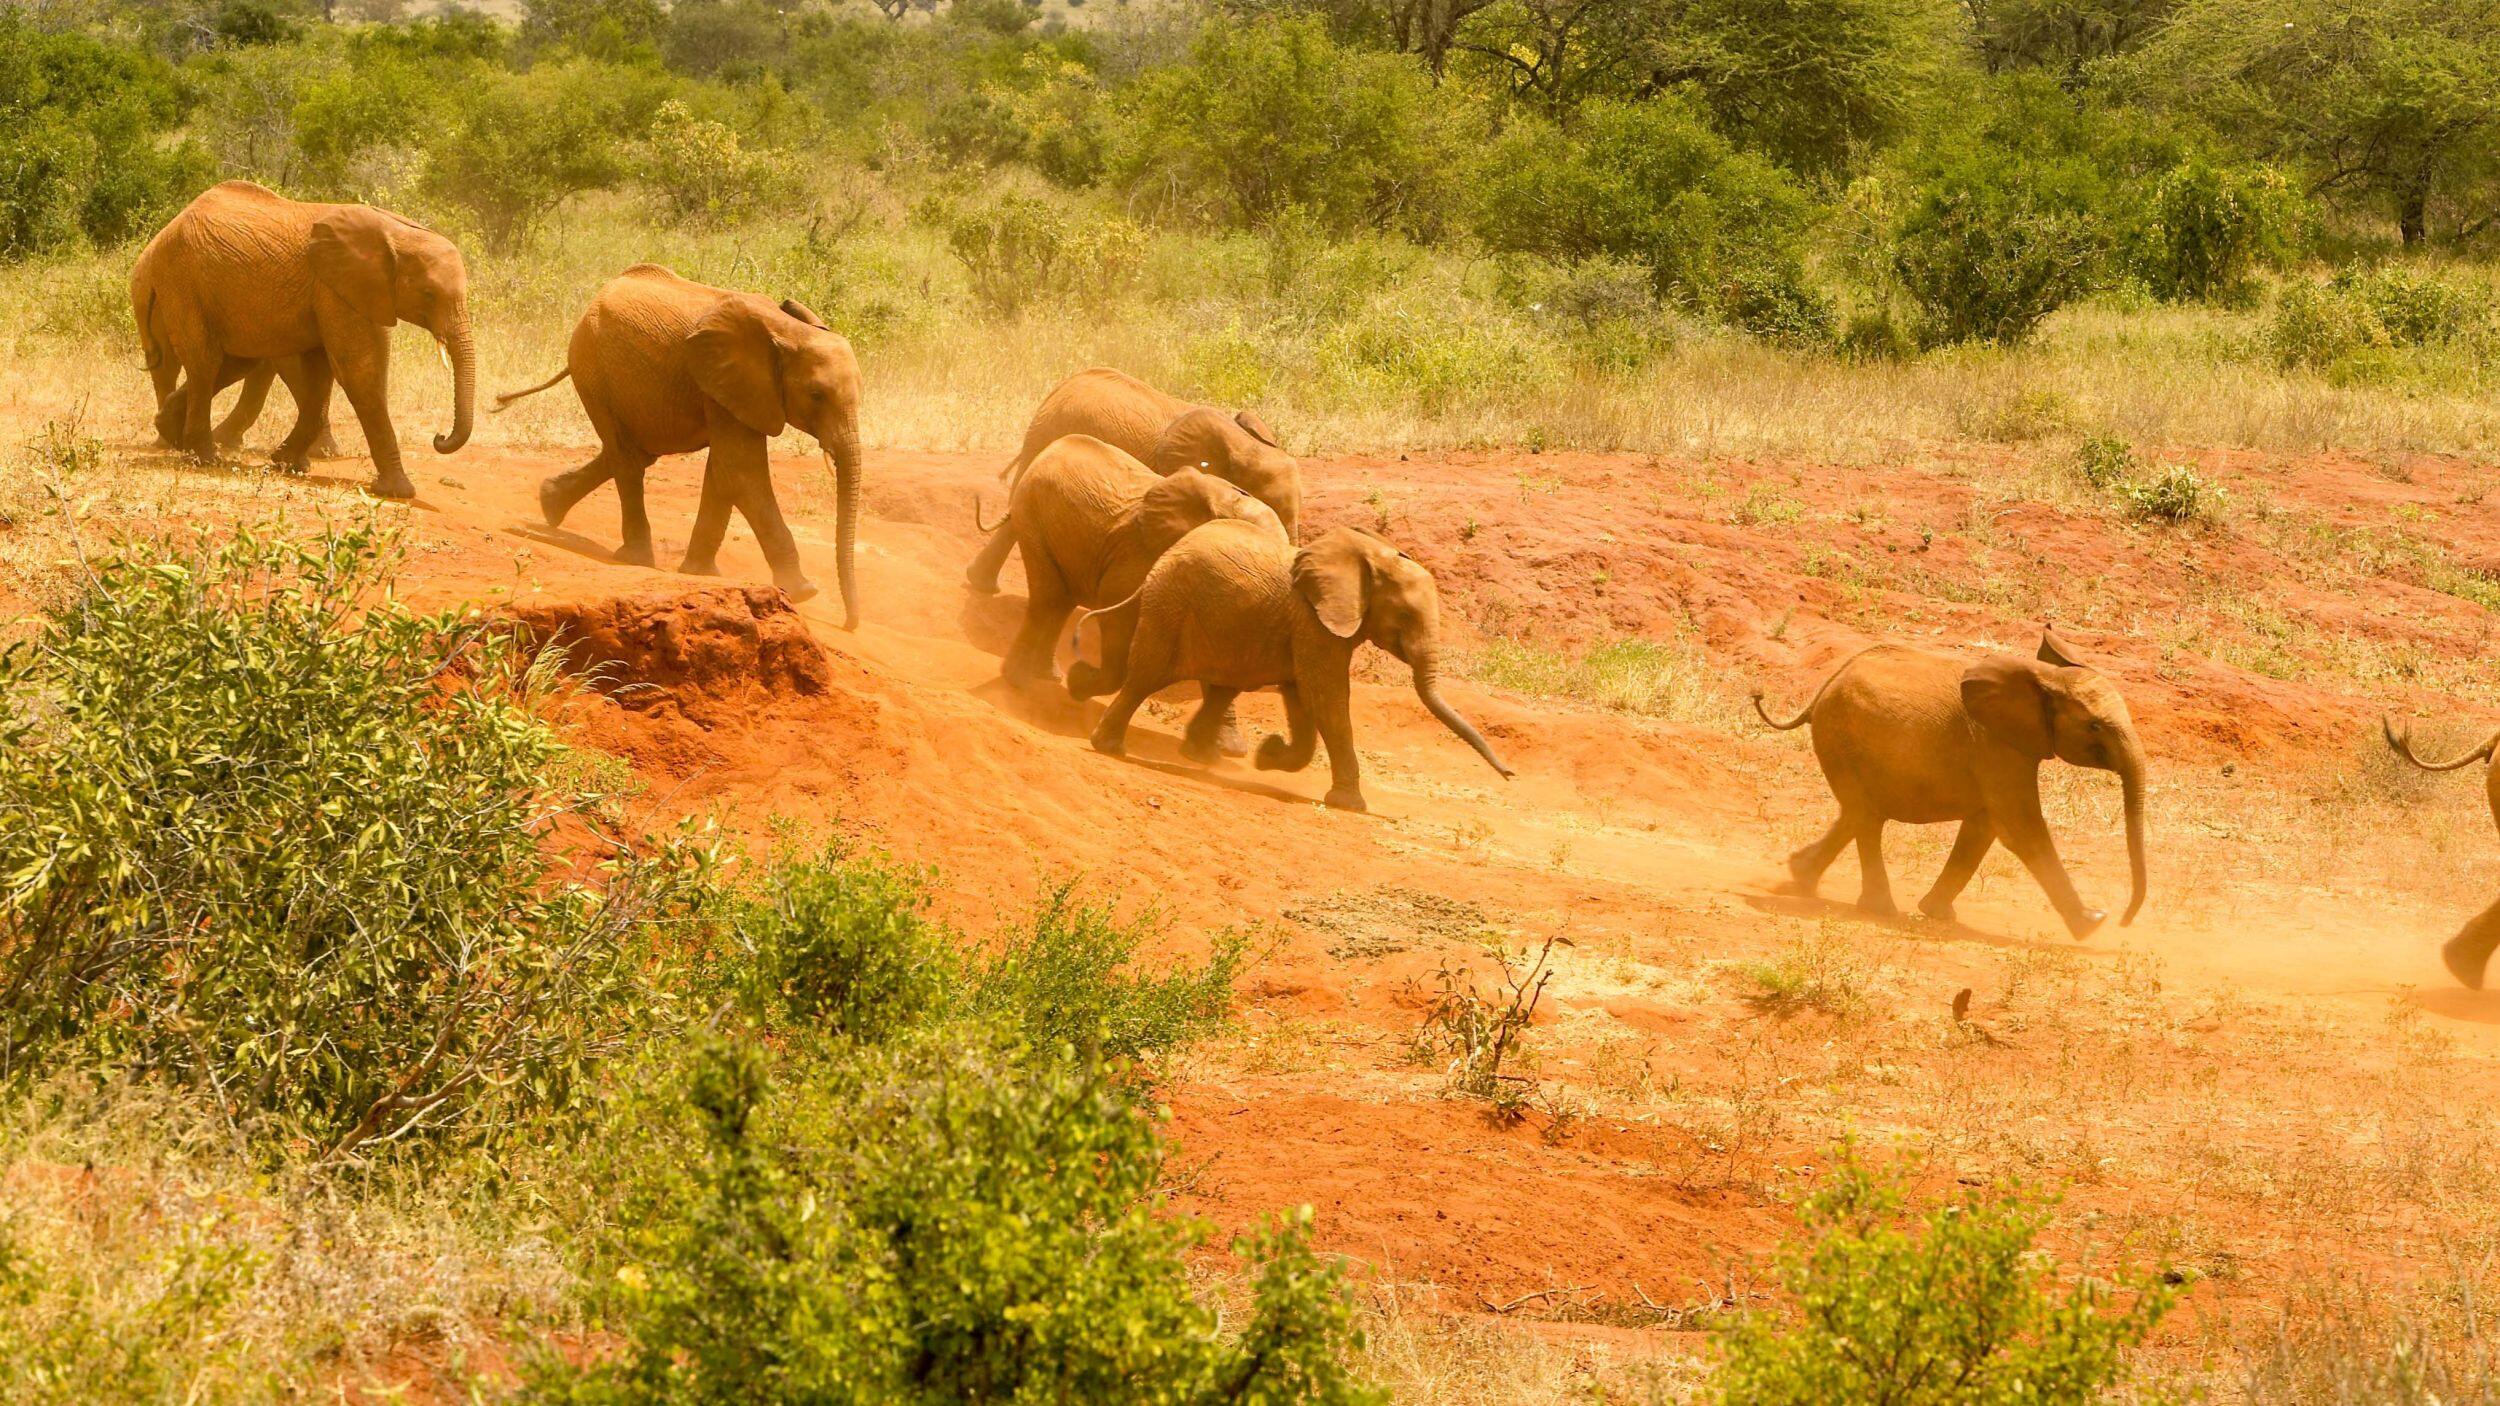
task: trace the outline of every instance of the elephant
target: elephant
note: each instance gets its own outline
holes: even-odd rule
[[[1192,529],[1211,521],[1239,518],[1283,538],[1283,528],[1270,507],[1223,480],[1191,468],[1160,477],[1128,453],[1089,435],[1066,435],[1036,456],[1018,481],[1001,529],[1010,533],[1023,554],[1029,584],[1024,620],[1002,668],[1010,683],[1057,682],[1054,655],[1066,621],[1075,607],[1104,607],[1134,593],[1158,558]],[[1125,651],[1126,641],[1105,637],[1105,652]]]
[[[301,357],[254,361],[227,359],[216,394],[238,381],[243,385],[234,406],[215,425],[211,440],[220,453],[236,451],[263,409],[271,384],[285,374],[295,384],[304,373]],[[186,418],[189,382],[179,382],[159,408],[155,423],[159,446],[179,449],[181,428]],[[304,447],[306,457],[335,457],[339,452],[329,427],[326,404],[322,406],[319,428]],[[302,468],[304,460],[282,461],[287,467]],[[310,411],[299,405],[299,420]]]
[[[1206,700],[1188,727],[1182,754],[1203,764],[1214,760],[1221,719],[1239,692],[1275,686],[1284,701],[1289,734],[1263,738],[1254,763],[1262,770],[1298,770],[1311,763],[1316,739],[1326,744],[1331,772],[1329,807],[1366,811],[1352,731],[1350,670],[1355,649],[1371,642],[1410,665],[1417,697],[1438,721],[1467,743],[1505,780],[1514,774],[1477,729],[1441,697],[1438,687],[1439,601],[1431,573],[1393,545],[1363,530],[1339,526],[1300,549],[1262,524],[1230,519],[1197,527],[1162,555],[1133,596],[1107,609],[1105,667],[1092,679],[1069,678],[1072,694],[1118,688],[1090,739],[1097,751],[1121,756],[1132,716],[1148,697],[1179,680],[1197,680]],[[1108,642],[1127,635],[1126,651],[1115,653]]]
[[[697,517],[680,571],[718,575],[716,558],[733,506],[747,519],[779,585],[794,602],[814,597],[770,480],[766,441],[792,424],[812,434],[835,469],[837,491],[836,558],[845,630],[856,629],[859,620],[853,561],[861,460],[858,423],[861,377],[851,345],[802,304],[696,283],[660,265],[639,263],[603,286],[573,330],[565,367],[544,383],[497,397],[497,411],[570,378],[602,446],[582,467],[546,478],[539,490],[540,508],[549,527],[558,527],[575,503],[613,477],[617,484],[625,524],[618,560],[649,566],[655,561],[644,497],[645,470],[659,455],[710,448]]]
[[[1297,533],[1300,496],[1298,461],[1281,449],[1272,431],[1250,410],[1234,414],[1181,400],[1113,368],[1093,367],[1070,376],[1048,394],[1028,427],[1020,451],[1000,475],[1012,484],[1053,442],[1069,434],[1087,434],[1123,450],[1161,475],[1192,467],[1207,470],[1270,506],[1290,539]],[[978,594],[995,594],[998,575],[1017,543],[1010,533],[992,532],[966,573],[967,585]]]
[[[2495,949],[2500,949],[2500,901],[2496,901],[2465,924],[2442,948],[2443,963],[2462,985],[2475,991],[2483,988],[2487,967]],[[2429,772],[2453,771],[2480,762],[2489,764],[2500,749],[2500,733],[2468,752],[2445,762],[2424,762],[2412,751],[2409,733],[2400,735],[2389,720],[2382,718],[2382,729],[2388,745],[2404,760]],[[2500,766],[2486,766],[2485,783],[2487,802],[2496,827],[2500,827]]]
[[[1842,848],[1854,839],[1862,867],[1861,909],[1888,916],[1897,913],[1880,852],[1885,822],[1917,824],[1960,821],[1960,830],[1942,872],[1919,906],[1932,919],[1951,920],[1957,898],[1994,842],[2001,839],[2029,868],[2075,937],[2089,935],[2107,916],[2083,904],[2058,856],[2039,804],[2038,766],[2049,757],[2116,773],[2121,781],[2131,880],[2131,899],[2120,924],[2132,923],[2146,897],[2145,756],[2125,700],[2107,677],[2077,663],[2071,648],[2045,629],[2035,659],[1996,654],[1972,663],[1948,654],[1883,643],[1860,651],[1827,678],[1805,710],[1784,723],[1769,716],[1756,692],[1754,708],[1774,729],[1789,730],[1811,723],[1814,750],[1842,812],[1826,834],[1791,856],[1792,892],[1810,895]]]
[[[131,273],[131,296],[144,354],[162,408],[187,378],[175,444],[198,459],[215,457],[210,419],[215,389],[228,383],[228,363],[274,362],[271,373],[286,378],[298,406],[298,422],[275,456],[280,463],[302,464],[326,430],[328,394],[333,382],[345,393],[365,433],[376,470],[371,491],[384,498],[413,498],[388,408],[389,330],[403,319],[425,329],[445,348],[455,379],[453,427],[432,440],[437,453],[455,453],[469,440],[474,410],[475,361],[465,261],[451,240],[395,214],[365,205],[294,202],[250,182],[229,181],[209,189],[176,215],[145,247]]]

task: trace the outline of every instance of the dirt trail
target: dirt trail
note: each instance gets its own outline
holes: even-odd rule
[[[991,456],[872,452],[858,553],[865,625],[845,635],[830,597],[787,610],[741,527],[714,583],[612,564],[614,495],[595,495],[559,533],[536,526],[535,484],[581,453],[475,450],[424,466],[409,589],[420,598],[502,604],[626,663],[633,687],[571,710],[582,739],[630,759],[658,809],[713,812],[752,834],[777,814],[939,865],[959,916],[1022,903],[1048,877],[1074,871],[1173,918],[1176,946],[1231,923],[1269,926],[1279,946],[1251,983],[1243,1048],[1198,1069],[1172,1096],[1185,1206],[1234,1229],[1281,1205],[1314,1202],[1325,1243],[1472,1303],[1567,1287],[1613,1301],[1701,1302],[1778,1236],[1786,1212],[1740,1184],[1709,1190],[1723,1148],[1679,1127],[1603,1117],[1504,1124],[1437,1096],[1432,1074],[1393,1057],[1437,968],[1477,955],[1480,933],[1575,942],[1545,1018],[1565,1050],[1643,1041],[1644,1080],[1719,1077],[1750,1016],[1726,989],[1662,991],[1638,971],[1665,953],[1757,959],[1854,910],[1775,894],[1785,853],[1825,823],[1829,802],[1798,737],[1674,724],[1452,683],[1450,693],[1518,769],[1506,784],[1433,722],[1381,660],[1357,700],[1370,816],[1323,809],[1326,776],[1180,764],[1175,714],[1149,710],[1124,761],[1086,747],[1093,707],[1010,693],[995,676],[1021,597],[969,598],[958,577],[975,544],[971,503],[998,498]],[[2062,628],[2122,678],[2162,769],[2155,797],[2258,784],[2346,755],[2378,705],[2225,667],[2162,642],[2163,620],[2103,607],[2113,599],[2206,599],[2199,581],[2288,570],[2242,538],[2139,538],[2041,506],[1990,506],[1951,462],[1890,470],[1666,464],[1637,457],[1483,454],[1306,461],[1310,523],[1379,526],[1436,570],[1455,614],[1560,647],[1631,635],[1690,639],[1732,705],[1758,685],[1784,703],[1877,633],[2027,649],[2036,623],[1983,589],[1991,575],[2047,569]],[[2237,996],[2294,1002],[2316,1020],[2364,1031],[2405,987],[2475,1052],[2500,1051],[2500,1001],[2453,990],[2434,953],[2460,913],[2346,866],[2321,868],[2210,826],[2158,838],[2151,899],[2139,924],[2075,944],[2001,849],[1962,905],[1962,924],[1898,929],[1915,982],[1899,998],[1934,1011],[2026,952],[2112,967],[2158,956],[2166,999],[2201,1008]],[[2309,600],[2437,653],[2476,647],[2480,610],[2394,579]],[[2112,784],[2085,783],[2060,836],[2083,890],[2114,908],[2125,880]],[[813,455],[775,464],[813,575],[832,581],[830,489]],[[648,492],[666,563],[694,514],[699,460],[656,465]],[[2300,474],[2220,463],[2215,472],[2262,474],[2277,502],[2345,503],[2349,465]],[[2477,469],[2431,463],[2404,485],[2371,476],[2377,497],[2446,502]],[[1896,882],[1917,893],[1942,853],[1935,836],[1896,840]],[[2500,547],[2486,513],[2442,541],[2457,553]],[[1254,730],[1280,726],[1272,697],[1243,700]],[[1856,877],[1844,859],[1826,893],[1845,901]],[[1798,507],[1744,514],[1766,491]]]

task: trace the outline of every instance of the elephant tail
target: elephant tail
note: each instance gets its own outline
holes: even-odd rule
[[[156,299],[155,288],[151,285],[147,290],[144,299],[135,310],[137,327],[143,357],[142,370],[153,371],[162,365],[165,353],[161,342],[156,333],[153,316]]]
[[[2500,733],[2488,738],[2478,747],[2446,762],[2427,762],[2418,757],[2411,748],[2410,729],[2400,734],[2389,718],[2382,716],[2382,730],[2386,741],[2393,751],[2409,763],[2426,771],[2437,772],[2451,771],[2491,759],[2500,747]]]
[[[1107,606],[1080,611],[1074,622],[1074,627],[1080,628],[1087,620],[1124,613],[1135,614],[1144,589],[1143,584],[1123,600]]]
[[[1757,689],[1751,694],[1751,701],[1758,715],[1772,728],[1783,731],[1793,730],[1808,723],[1821,700],[1835,681],[1859,656],[1854,654],[1828,675],[1802,711],[1788,721],[1782,722],[1770,716],[1764,706],[1764,691]]]
[[[1003,514],[998,523],[988,523],[983,521],[981,503],[979,494],[976,490],[972,506],[976,527],[980,535],[986,537],[999,527],[1004,526],[1011,514]]]
[[[572,373],[569,364],[547,380],[522,390],[497,394],[495,408],[489,413],[500,413],[514,402],[549,389],[569,378]]]

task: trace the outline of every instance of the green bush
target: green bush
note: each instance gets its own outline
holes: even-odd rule
[[[1449,104],[1439,99],[1422,67],[1406,56],[1341,47],[1317,17],[1211,22],[1199,35],[1184,62],[1149,71],[1120,95],[1109,164],[1111,174],[1149,209],[1203,217],[1241,228],[1262,227],[1296,205],[1339,232],[1360,225],[1427,233],[1440,224],[1456,188],[1457,147]]]
[[[2070,462],[2074,473],[2089,487],[2097,491],[2113,492],[2134,479],[2138,465],[2132,446],[2125,440],[2112,436],[2096,436],[2085,440],[2076,447]]]
[[[1804,282],[1800,249],[1812,208],[1802,187],[1772,164],[1738,150],[1709,127],[1696,105],[1680,96],[1667,96],[1637,102],[1605,101],[1588,104],[1572,131],[1534,122],[1518,122],[1487,157],[1477,215],[1478,231],[1489,246],[1571,263],[1596,257],[1638,261],[1648,269],[1657,293],[1698,313],[1773,336],[1818,336],[1826,332],[1830,312]]]
[[[234,1122],[340,1155],[370,1141],[456,1126],[483,1104],[560,1105],[573,1098],[583,1065],[616,1035],[609,1018],[630,985],[640,919],[669,891],[662,860],[616,859],[601,889],[559,879],[543,842],[556,821],[598,822],[598,798],[549,793],[564,748],[524,705],[545,671],[524,663],[510,639],[466,614],[414,615],[387,598],[391,553],[369,530],[298,548],[246,534],[210,553],[145,550],[98,564],[86,590],[0,663],[0,1061],[17,1073],[75,1056],[210,1091]]]
[[[682,101],[672,98],[660,104],[652,119],[640,161],[640,179],[669,217],[685,221],[731,223],[787,200],[794,182],[773,154],[747,147],[736,130],[721,122],[700,118]]]
[[[1162,1151],[1150,1123],[1125,1090],[1072,1061],[1030,1061],[958,1032],[817,1065],[719,1041],[700,1048],[675,1102],[639,1140],[664,1152],[636,1160],[645,1180],[632,1192],[615,1309],[629,1342],[617,1359],[583,1370],[547,1362],[534,1373],[533,1399],[603,1406],[758,1402],[887,1403],[1062,1401],[1353,1403],[1379,1400],[1341,1366],[1357,1340],[1337,1273],[1312,1255],[1297,1224],[1239,1247],[1260,1264],[1256,1297],[1244,1329],[1229,1337],[1189,1291],[1185,1257],[1205,1231],[1157,1212]]]
[[[766,881],[763,894],[745,903],[733,920],[749,1009],[771,1027],[822,1029],[866,1042],[881,1042],[934,1023],[952,1005],[961,979],[961,960],[953,934],[927,916],[928,876],[832,850],[809,862],[778,867]]]
[[[2115,491],[2129,515],[2147,521],[2177,525],[2212,522],[2227,508],[2228,494],[2220,485],[2210,482],[2187,465],[2169,465],[2152,477],[2120,484]]]
[[[134,48],[73,32],[38,29],[19,8],[0,10],[0,263],[69,250],[84,241],[108,245],[152,228],[209,182],[205,159],[194,145],[164,140],[182,115],[177,77],[167,64]]]
[[[1894,235],[1893,273],[1924,315],[1922,337],[1930,346],[1972,341],[2009,345],[2025,341],[2048,315],[2099,285],[2109,247],[2109,228],[2094,205],[2093,178],[2078,162],[1982,148],[1948,161],[1913,191]]]
[[[587,60],[545,64],[520,74],[486,69],[460,90],[441,128],[427,143],[424,184],[429,194],[467,213],[494,251],[514,250],[571,195],[614,185],[627,174],[627,142],[646,127],[666,95],[666,76]]]
[[[2179,164],[2153,182],[2126,251],[2128,268],[2155,296],[2169,301],[2246,302],[2253,296],[2257,271],[2280,263],[2292,253],[2300,228],[2299,198],[2288,180],[2273,168],[2234,168],[2200,157]]]
[[[1152,920],[1123,921],[1108,901],[1084,899],[1069,880],[1046,892],[1026,927],[1005,941],[972,978],[972,1010],[1041,1049],[1070,1044],[1118,1061],[1174,1051],[1219,1026],[1228,1016],[1234,983],[1248,956],[1247,941],[1234,932],[1218,936],[1206,965],[1194,968],[1176,964],[1152,975],[1132,971],[1139,947],[1154,927]]]
[[[1134,278],[1145,241],[1143,231],[1127,220],[1068,210],[1040,196],[1011,191],[961,209],[933,206],[923,213],[945,228],[949,247],[965,271],[976,301],[993,316],[1012,317],[1029,305],[1115,301]]]
[[[2010,1187],[1971,1192],[1920,1217],[1910,1230],[1905,1183],[1844,1153],[1821,1189],[1805,1199],[1801,1219],[1808,1239],[1781,1252],[1781,1281],[1797,1301],[1793,1313],[1750,1316],[1729,1333],[1720,1396],[1730,1406],[1816,1406],[1836,1402],[1883,1402],[1898,1406],[2088,1406],[2127,1376],[2126,1350],[2142,1340],[2175,1302],[2175,1291],[2153,1278],[2121,1280],[2113,1292],[2090,1278],[2058,1294],[2035,1244],[2047,1214]]]
[[[2495,331],[2485,298],[2437,275],[2391,264],[2372,268],[2343,270],[2325,283],[2296,282],[2283,288],[2266,332],[2266,342],[2281,365],[2333,371],[2367,371],[2373,356],[2454,347],[2478,353]]]

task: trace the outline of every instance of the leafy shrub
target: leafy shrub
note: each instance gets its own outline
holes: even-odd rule
[[[1534,122],[1517,123],[1488,157],[1477,220],[1480,235],[1493,247],[1572,263],[1598,256],[1638,261],[1649,270],[1656,292],[1701,314],[1773,336],[1816,336],[1825,331],[1830,312],[1803,282],[1800,246],[1811,208],[1802,187],[1769,163],[1739,151],[1711,128],[1691,100],[1671,95],[1637,102],[1603,101],[1588,104],[1572,132]]]
[[[2188,465],[2169,465],[2152,477],[2122,484],[2116,490],[2120,501],[2130,515],[2142,520],[2176,525],[2209,522],[2218,518],[2227,506],[2228,494],[2221,486],[2210,482]]]
[[[1089,186],[1102,176],[1109,160],[1112,137],[1110,104],[1102,81],[1090,67],[1046,50],[1025,55],[1019,84],[996,86],[991,95],[1009,127],[1011,154],[1026,161],[1054,182],[1071,187]]]
[[[569,196],[614,185],[627,173],[625,141],[644,127],[662,100],[667,80],[639,71],[582,60],[541,65],[523,74],[486,70],[461,90],[441,129],[427,144],[424,184],[429,194],[469,214],[492,250],[512,251]]]
[[[1087,1401],[1356,1403],[1378,1400],[1341,1366],[1356,1339],[1338,1275],[1310,1253],[1297,1223],[1237,1247],[1262,1265],[1248,1325],[1235,1337],[1219,1335],[1215,1313],[1190,1296],[1184,1257],[1205,1231],[1156,1213],[1162,1151],[1151,1125],[1126,1092],[1073,1062],[1027,1063],[978,1041],[951,1037],[863,1052],[829,1068],[785,1060],[778,1073],[758,1047],[713,1043],[699,1050],[676,1105],[648,1135],[684,1151],[640,1161],[652,1170],[634,1194],[618,1310],[631,1342],[617,1360],[584,1370],[548,1363],[535,1374],[536,1399],[580,1403]]]
[[[1134,276],[1146,237],[1136,225],[1123,219],[1080,216],[1038,196],[1012,191],[962,210],[933,209],[929,212],[946,230],[949,247],[964,268],[975,299],[992,315],[1010,318],[1032,304],[1116,299]]]
[[[391,556],[371,531],[297,548],[245,535],[209,554],[142,551],[98,565],[89,588],[0,664],[0,1060],[22,1072],[70,1052],[210,1091],[234,1121],[341,1154],[369,1141],[447,1127],[498,1095],[540,1105],[569,1101],[580,1069],[615,1033],[605,1021],[632,975],[629,938],[666,887],[660,861],[615,860],[603,892],[553,878],[543,842],[552,822],[597,820],[596,798],[549,795],[543,779],[564,749],[519,702],[540,684],[509,641],[467,615],[413,615],[384,596]]]
[[[1836,340],[1835,349],[1843,359],[1857,362],[1900,361],[1910,359],[1918,350],[1916,336],[1889,307],[1859,312],[1849,317]]]
[[[161,140],[181,116],[176,77],[167,64],[134,48],[75,33],[38,29],[21,9],[0,10],[0,263],[71,249],[83,241],[112,244],[153,226],[209,182],[205,159],[194,145]]]
[[[726,124],[697,117],[683,101],[673,98],[661,103],[653,116],[640,163],[642,180],[668,216],[681,220],[727,223],[739,220],[788,196],[792,181],[774,155],[745,147],[738,133]]]
[[[1924,315],[1923,339],[1931,346],[1970,341],[2009,345],[2026,340],[2046,316],[2096,287],[2102,275],[2110,237],[2089,190],[2093,178],[2076,162],[1983,148],[1947,162],[1914,191],[1894,235],[1893,272]]]
[[[1438,413],[1459,400],[1522,384],[1548,383],[1553,370],[1551,344],[1517,321],[1429,286],[1412,286],[1396,293],[1382,294],[1327,327],[1318,340],[1314,369],[1334,393],[1352,401],[1412,405],[1427,413]]]
[[[2112,436],[2089,437],[2078,445],[2069,462],[2074,472],[2089,488],[2104,492],[2114,491],[2134,479],[2138,465],[2132,446],[2122,439]]]
[[[1151,208],[1197,215],[1244,229],[1263,226],[1291,206],[1302,206],[1334,230],[1363,224],[1426,233],[1441,221],[1455,187],[1456,149],[1446,112],[1422,67],[1406,56],[1341,47],[1318,17],[1212,22],[1201,31],[1184,62],[1149,71],[1119,97],[1110,174]]]
[[[881,1042],[935,1022],[953,1001],[961,973],[957,946],[950,932],[927,916],[928,880],[922,873],[851,857],[835,849],[810,862],[781,866],[768,877],[763,894],[746,902],[733,920],[744,966],[742,977],[751,1011],[779,1028],[820,1028],[866,1042]]]
[[[1535,1077],[1517,1072],[1517,1060],[1544,990],[1553,975],[1549,957],[1555,944],[1573,945],[1558,935],[1549,938],[1534,954],[1497,950],[1498,980],[1494,987],[1481,987],[1470,973],[1443,964],[1435,974],[1440,993],[1430,1001],[1415,1036],[1416,1053],[1424,1059],[1443,1061],[1446,1090],[1452,1094],[1485,1100],[1497,1111],[1512,1116],[1523,1110],[1538,1091]]]
[[[2385,264],[2376,268],[2343,270],[2326,283],[2294,283],[2283,288],[2266,334],[2268,345],[2282,366],[2368,374],[2374,359],[2432,348],[2456,348],[2478,353],[2495,331],[2484,299],[2437,275]]]
[[[1233,985],[1248,956],[1247,940],[1235,933],[1218,936],[1206,965],[1193,969],[1177,964],[1155,974],[1128,973],[1153,921],[1123,921],[1108,902],[1083,899],[1069,880],[1044,895],[1027,927],[1009,938],[972,977],[972,1010],[1042,1049],[1069,1044],[1117,1061],[1174,1050],[1220,1025],[1228,1017]]]
[[[2112,1309],[2113,1292],[2090,1279],[2059,1295],[2034,1247],[2047,1215],[2012,1187],[1973,1191],[1922,1216],[1915,1230],[1907,1228],[1907,1191],[1901,1178],[1870,1169],[1845,1149],[1826,1181],[1800,1208],[1807,1241],[1783,1249],[1780,1278],[1797,1301],[1794,1314],[1750,1316],[1730,1332],[1720,1398],[1731,1406],[1795,1406],[1844,1401],[1882,1401],[1901,1406],[2087,1406],[2128,1374],[2122,1353],[2144,1338],[2175,1302],[2175,1291],[2153,1278],[2120,1280],[2116,1294],[2132,1296],[2124,1308]]]
[[[2290,254],[2299,226],[2299,198],[2287,179],[2273,168],[2234,168],[2199,157],[2180,163],[2153,183],[2127,250],[2129,270],[2157,297],[2170,301],[2245,302],[2254,291],[2254,275],[2262,268],[2279,263]]]

